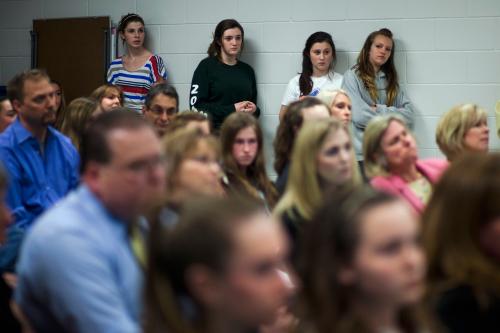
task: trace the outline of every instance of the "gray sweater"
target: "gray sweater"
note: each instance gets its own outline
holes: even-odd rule
[[[366,127],[373,117],[380,115],[395,113],[401,115],[405,120],[408,126],[412,129],[414,120],[414,107],[403,89],[400,87],[393,106],[387,106],[387,93],[386,89],[387,83],[385,73],[379,71],[376,75],[375,82],[378,92],[378,97],[375,102],[371,99],[369,92],[365,87],[362,81],[357,75],[354,69],[350,68],[344,75],[342,88],[348,92],[352,102],[352,117],[353,123],[354,145],[358,160],[363,160],[362,151],[363,134]],[[376,109],[374,112],[370,106],[376,104]]]

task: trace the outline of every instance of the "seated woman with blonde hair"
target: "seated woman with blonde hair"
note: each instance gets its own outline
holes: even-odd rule
[[[332,116],[336,117],[342,121],[343,125],[347,127],[351,122],[352,118],[351,110],[352,112],[352,103],[350,98],[348,94],[345,90],[341,89],[336,89],[334,90],[322,90],[317,96],[317,98],[327,105],[328,105],[331,111]]]
[[[333,187],[334,189],[342,186],[360,184],[361,182],[354,150],[349,132],[338,120],[330,118],[319,120],[312,120],[305,123],[299,133],[292,152],[290,173],[285,193],[274,210],[274,214],[282,219],[284,225],[292,241],[292,256],[296,258],[298,247],[301,241],[301,234],[304,227],[312,218],[318,208],[322,205],[325,193]]]
[[[449,161],[453,161],[465,151],[488,152],[489,134],[489,130],[487,122],[487,112],[474,104],[461,104],[453,108],[443,115],[437,126],[436,133],[436,141],[440,149],[446,156]]]
[[[415,139],[402,118],[396,115],[374,117],[365,130],[363,143],[364,165],[366,175],[371,178],[370,183],[374,188],[403,197],[411,204],[415,211],[421,213],[424,209],[427,202],[430,198],[433,190],[433,186],[439,179],[441,174],[449,164],[445,160],[432,159],[422,160],[418,158],[418,153]]]

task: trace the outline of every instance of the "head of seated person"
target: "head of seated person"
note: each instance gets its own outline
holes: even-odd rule
[[[192,129],[196,128],[200,129],[203,133],[207,135],[212,133],[212,126],[211,122],[207,113],[200,112],[196,111],[186,110],[176,114],[175,116],[168,126],[168,131],[173,132],[179,129],[185,128]]]
[[[144,116],[149,122],[153,124],[158,135],[162,137],[167,131],[170,123],[178,112],[179,106],[179,97],[175,88],[167,83],[159,83],[151,88],[146,96],[145,103],[142,110]]]
[[[419,315],[419,305],[424,292],[425,270],[425,259],[420,241],[420,224],[416,216],[404,201],[394,196],[373,190],[367,187],[345,192],[341,191],[329,196],[312,221],[306,226],[304,243],[299,260],[299,276],[303,287],[299,292],[297,306],[300,325],[314,332],[414,332],[425,331],[425,323]]]
[[[342,89],[336,89],[334,90],[321,90],[317,97],[319,99],[327,105],[328,105],[330,109],[333,116],[338,118],[346,127],[351,123],[352,104],[351,100],[346,91]]]
[[[99,87],[93,91],[90,97],[97,100],[103,112],[107,112],[115,108],[121,107],[123,102],[124,97],[121,88],[115,85],[110,84],[106,84]]]
[[[265,161],[262,130],[256,118],[250,114],[241,112],[235,112],[226,118],[221,128],[220,135],[223,167],[226,174],[226,185],[228,185],[228,190],[234,194],[242,194],[263,199],[269,207],[274,207],[277,200],[277,191],[267,175],[265,167]]]
[[[9,99],[5,97],[1,98],[0,99],[0,133],[4,131],[8,126],[16,120],[16,118],[17,114],[12,105]]]
[[[334,188],[357,185],[361,182],[354,150],[349,132],[338,119],[331,118],[321,120],[310,120],[303,125],[299,133],[293,149],[290,172],[286,190],[276,209],[278,215],[288,209],[293,207],[307,220],[311,219],[315,212],[322,205],[325,194]]]
[[[304,121],[315,119],[326,119],[331,116],[331,112],[325,103],[314,97],[305,97],[300,100],[290,103],[283,116],[278,127],[274,143],[275,157],[274,167],[278,174],[281,174],[285,167],[289,162],[295,140],[300,129]]]
[[[169,133],[164,137],[163,144],[164,155],[168,156],[167,171],[167,199],[168,205],[176,209],[181,208],[186,201],[200,195],[211,196],[219,196],[223,194],[222,184],[221,183],[222,171],[220,165],[220,146],[218,141],[215,137],[205,134],[198,128],[183,128]]]
[[[498,322],[496,314],[500,305],[500,157],[498,153],[487,154],[467,152],[458,157],[450,166],[436,186],[432,197],[422,218],[424,228],[423,242],[427,258],[427,300],[445,327],[451,330],[455,327],[472,327],[483,332],[496,330]],[[471,309],[463,313],[463,308]],[[478,322],[477,317],[485,318]]]
[[[150,254],[146,282],[146,309],[145,332],[184,331],[220,332],[226,330],[239,333],[256,331],[262,325],[273,323],[279,314],[279,310],[287,304],[294,290],[286,262],[288,253],[287,239],[279,224],[269,216],[261,205],[254,202],[232,197],[234,198],[207,198],[191,200],[182,210],[179,223],[172,227],[154,222],[150,242]]]
[[[436,133],[436,141],[440,149],[446,156],[449,161],[453,161],[455,159],[465,151],[488,152],[489,136],[489,131],[487,121],[487,112],[474,104],[463,104],[454,107],[443,115],[437,126]]]
[[[85,130],[89,125],[91,121],[97,117],[102,111],[98,103],[95,99],[85,97],[81,97],[73,100],[65,109],[65,117],[63,120],[61,128],[61,132],[69,137],[77,150],[79,149],[82,137]]]
[[[416,140],[404,121],[401,117],[394,115],[388,116],[380,116],[372,119],[365,130],[363,144],[363,153],[366,173],[368,177],[383,176],[404,173],[414,168],[418,159],[418,154]]]

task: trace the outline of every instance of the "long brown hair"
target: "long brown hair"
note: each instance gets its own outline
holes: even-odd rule
[[[187,203],[183,210],[178,224],[172,227],[159,220],[153,223],[150,235],[148,263],[146,274],[145,307],[146,307],[145,326],[145,333],[173,332],[178,333],[191,333],[204,331],[206,311],[200,303],[192,293],[186,279],[186,273],[192,265],[202,265],[216,273],[222,274],[232,252],[234,244],[234,231],[244,223],[250,221],[244,217],[250,217],[264,209],[257,202],[245,200],[234,198],[199,198]]]
[[[377,88],[375,84],[375,74],[374,69],[369,59],[370,50],[375,38],[380,35],[391,39],[393,44],[390,56],[386,63],[381,66],[380,70],[385,73],[387,81],[387,105],[390,106],[394,104],[399,88],[397,72],[394,63],[395,43],[392,32],[388,28],[383,28],[379,30],[372,32],[367,38],[359,55],[355,66],[356,72],[363,82],[366,89],[368,90],[373,101],[376,102],[378,97]]]
[[[244,30],[240,23],[233,19],[226,19],[219,22],[216,27],[213,35],[213,39],[207,51],[208,57],[216,57],[221,61],[221,48],[222,38],[225,31],[229,29],[238,28],[241,32],[242,43],[240,52],[243,51],[244,45]]]
[[[277,191],[267,175],[265,167],[265,161],[263,149],[263,136],[262,131],[255,117],[245,113],[237,112],[230,114],[222,124],[220,137],[222,146],[222,157],[224,169],[229,179],[230,186],[230,190],[240,194],[246,194],[259,199],[258,190],[262,191],[269,206],[274,207],[278,197]],[[243,172],[239,167],[232,153],[234,143],[239,131],[250,126],[255,132],[257,138],[258,148],[256,157],[252,164]]]
[[[500,154],[467,154],[453,162],[436,186],[432,197],[423,215],[424,227],[424,245],[428,260],[428,294],[431,299],[446,289],[461,285],[470,285],[481,294],[485,295],[493,293],[500,297],[500,269],[497,262],[486,254],[479,242],[479,234],[482,227],[500,217]]]
[[[319,332],[371,332],[366,322],[352,311],[351,301],[355,291],[339,282],[339,276],[342,268],[351,263],[354,257],[360,241],[360,230],[363,217],[368,211],[379,206],[391,203],[400,199],[386,193],[378,192],[367,187],[365,188],[348,189],[334,192],[325,202],[305,231],[304,245],[299,260],[298,272],[302,282],[302,289],[299,296],[298,312],[306,331]],[[421,332],[421,324],[417,319],[419,311],[412,307],[403,307],[398,313],[398,322],[402,332]]]
[[[299,80],[300,96],[306,96],[310,94],[313,87],[313,83],[311,77],[313,73],[313,68],[312,63],[310,57],[310,53],[311,49],[315,43],[321,43],[326,42],[331,46],[332,50],[332,62],[329,69],[330,71],[334,68],[336,61],[336,50],[334,42],[330,34],[322,31],[318,31],[310,35],[306,41],[305,46],[302,53],[303,58],[302,65],[302,71],[300,75]]]

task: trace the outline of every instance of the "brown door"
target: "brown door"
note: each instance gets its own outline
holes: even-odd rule
[[[39,20],[33,20],[32,51],[32,67],[46,69],[51,78],[61,83],[64,91],[67,103],[75,98],[89,95],[95,88],[104,83],[109,58],[109,39],[110,17],[87,17],[85,18],[74,18]]]

